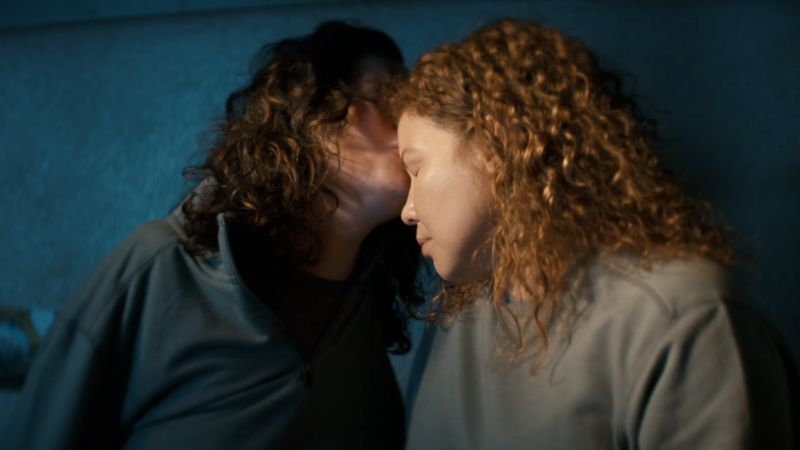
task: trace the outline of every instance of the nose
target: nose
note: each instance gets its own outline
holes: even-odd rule
[[[418,221],[419,221],[417,215],[412,199],[411,192],[409,192],[409,195],[403,208],[401,212],[401,219],[406,225],[413,226],[417,225]]]

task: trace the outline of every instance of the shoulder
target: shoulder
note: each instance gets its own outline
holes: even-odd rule
[[[726,268],[713,262],[701,259],[672,259],[658,262],[648,269],[625,257],[613,259],[603,258],[596,261],[589,271],[587,287],[591,302],[585,320],[595,332],[613,334],[608,343],[627,355],[633,369],[645,360],[651,362],[669,352],[691,351],[698,354],[713,355],[714,360],[730,359],[743,372],[756,361],[778,373],[783,372],[778,367],[788,364],[785,355],[786,343],[777,328],[751,297],[742,283]]]
[[[673,259],[660,262],[648,270],[623,258],[598,260],[591,268],[588,285],[597,317],[589,321],[595,324],[593,341],[603,332],[614,335],[609,339],[611,359],[623,362],[618,373],[623,374],[628,410],[635,417],[652,416],[660,426],[640,431],[657,442],[667,438],[662,431],[688,429],[694,421],[712,417],[749,430],[756,442],[786,442],[789,419],[792,415],[789,397],[798,384],[796,366],[781,335],[731,272],[718,264],[700,259]],[[706,429],[723,434],[729,432],[709,424]]]
[[[135,229],[109,253],[103,261],[98,265],[96,270],[111,275],[117,285],[125,284],[138,273],[155,264],[159,264],[163,259],[174,259],[175,255],[182,256],[185,252],[183,247],[184,241],[175,226],[166,220],[162,219],[142,224]]]
[[[118,246],[112,253],[117,252],[129,253],[137,260],[148,259],[158,254],[168,247],[181,246],[184,244],[184,237],[180,234],[175,225],[166,219],[161,219],[142,224],[133,230]]]
[[[748,293],[744,285],[726,268],[714,262],[698,258],[677,258],[657,261],[649,268],[642,267],[637,259],[615,255],[598,259],[589,270],[589,283],[595,299],[615,302],[619,309],[655,309],[665,320],[670,321],[700,309],[717,308],[741,308],[760,316],[759,309]]]
[[[749,295],[745,287],[725,268],[715,263],[699,259],[671,259],[655,263],[649,268],[641,267],[637,259],[615,256],[600,258],[590,266],[582,297],[588,300],[587,308],[578,321],[590,342],[604,342],[607,348],[624,355],[628,368],[637,371],[641,364],[670,349],[694,347],[696,351],[737,359],[744,348],[772,348],[781,341],[780,335]]]
[[[184,250],[182,236],[168,220],[156,220],[138,226],[109,253],[88,275],[73,293],[71,297],[58,313],[58,321],[65,321],[78,325],[88,334],[94,334],[90,330],[109,316],[119,314],[121,309],[128,308],[146,295],[156,292],[163,283],[152,278],[179,280],[173,275],[187,271],[181,270],[195,259]]]

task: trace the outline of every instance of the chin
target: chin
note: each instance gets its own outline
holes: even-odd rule
[[[436,260],[432,258],[434,267],[437,273],[441,278],[450,283],[460,283],[469,282],[470,280],[463,276],[465,274],[458,273],[458,271],[451,267],[440,268],[441,265],[437,265]]]
[[[435,259],[433,259],[434,268],[441,278],[450,283],[468,283],[484,281],[491,277],[491,271],[477,271],[472,268],[462,267],[443,267],[443,264],[437,264]]]

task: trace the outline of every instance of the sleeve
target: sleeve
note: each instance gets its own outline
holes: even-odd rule
[[[749,310],[740,306],[717,303],[693,307],[691,311],[676,318],[666,334],[652,351],[629,396],[627,418],[628,436],[633,441],[629,448],[652,449],[766,449],[779,450],[792,448],[792,416],[790,394],[794,361],[785,359],[776,343],[776,334],[769,325],[760,320]]]
[[[112,370],[113,366],[84,331],[72,321],[56,320],[38,351],[24,384],[16,409],[7,422],[0,438],[3,449],[85,449],[113,447],[119,436],[118,412],[123,394],[118,387],[121,381]]]
[[[175,229],[167,221],[161,220],[141,225],[124,240],[87,276],[60,310],[55,321],[48,331],[32,362],[15,409],[6,423],[0,425],[0,449],[105,449],[122,447],[129,423],[122,420],[136,343],[141,329],[142,311],[147,295],[161,295],[152,287],[150,275],[158,255],[170,249],[181,248]],[[159,270],[171,270],[167,265]]]

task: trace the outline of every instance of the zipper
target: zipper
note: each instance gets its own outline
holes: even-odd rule
[[[300,379],[306,387],[311,387],[311,364],[303,359],[298,346],[295,340],[286,327],[270,309],[242,283],[240,283],[240,287],[246,291],[247,295],[263,308],[283,334],[299,366]]]
[[[295,340],[286,327],[271,310],[240,281],[240,286],[252,300],[259,304],[270,317],[282,333],[287,341],[287,343],[295,357],[299,366],[300,379],[307,388],[311,385],[311,365],[303,359],[298,346]]]
[[[226,241],[226,255],[227,259],[230,263],[233,275],[239,287],[247,296],[261,307],[270,317],[277,326],[288,341],[288,344],[295,356],[295,358],[299,364],[300,379],[306,387],[311,387],[311,365],[303,359],[298,346],[295,340],[286,327],[278,318],[250,288],[245,284],[240,275],[230,247],[230,240],[228,236],[227,224],[219,224],[223,227]]]
[[[310,387],[312,378],[311,377],[311,368],[310,363],[304,362],[301,366],[301,379],[306,387]]]

